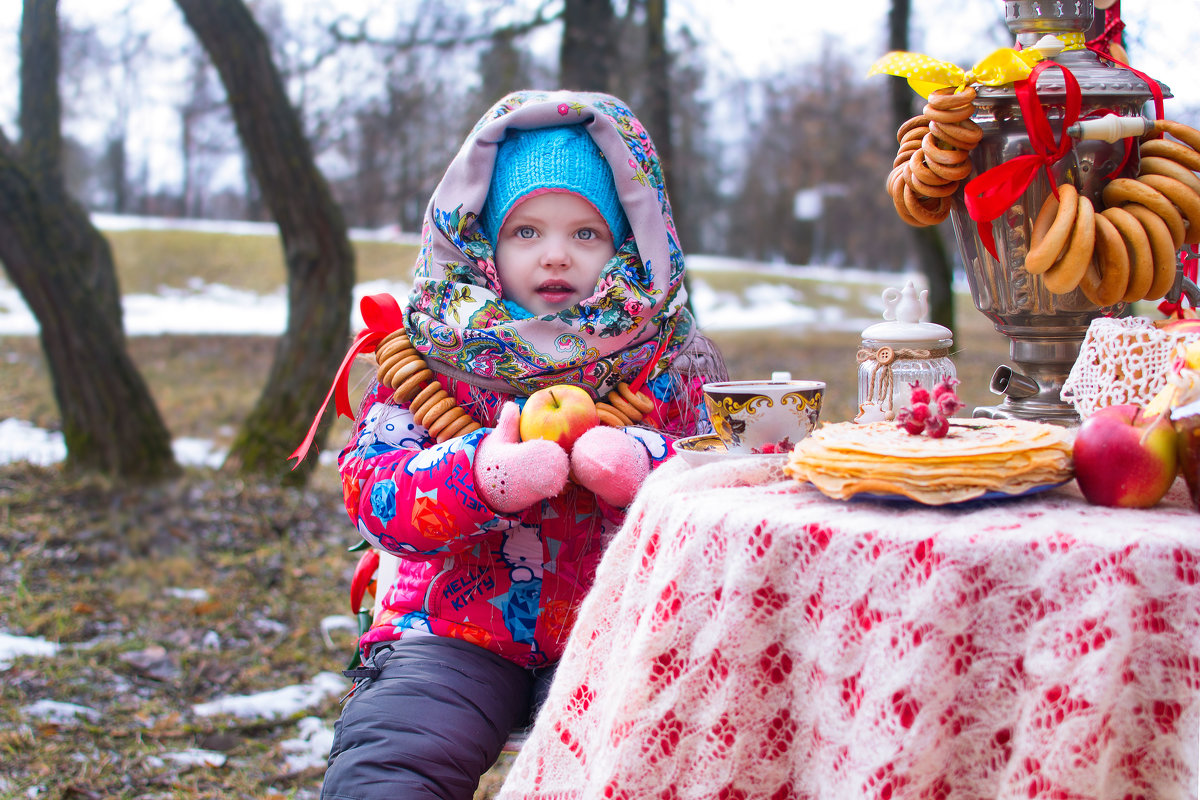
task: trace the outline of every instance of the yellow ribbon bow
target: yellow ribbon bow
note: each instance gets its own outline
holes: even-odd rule
[[[929,94],[938,88],[951,88],[960,91],[968,85],[981,84],[992,86],[1004,85],[1027,78],[1035,64],[1044,57],[1035,50],[1028,48],[1020,51],[1000,47],[967,71],[952,63],[939,60],[923,54],[901,51],[889,52],[876,61],[867,73],[868,77],[878,74],[887,74],[907,78],[910,86],[923,97],[928,98]],[[1064,50],[1080,49],[1085,46],[1082,34],[1063,34],[1058,37],[1064,42]]]

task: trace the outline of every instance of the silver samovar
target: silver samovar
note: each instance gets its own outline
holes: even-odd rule
[[[1009,209],[991,223],[998,261],[986,250],[973,219],[968,215],[961,191],[957,195],[951,215],[973,302],[1010,341],[1010,355],[1017,368],[1001,366],[993,376],[991,390],[1006,396],[1001,405],[974,409],[977,417],[1028,419],[1067,425],[1080,422],[1074,408],[1060,398],[1060,392],[1079,353],[1090,322],[1103,314],[1116,315],[1123,311],[1124,303],[1100,310],[1077,289],[1058,296],[1047,291],[1041,278],[1023,270],[1034,219],[1052,188],[1042,168],[1029,186]],[[1069,69],[1079,83],[1081,98],[1080,120],[1103,111],[1126,117],[1140,117],[1152,94],[1146,83],[1134,73],[1101,60],[1087,48],[1063,51],[1051,60]],[[983,139],[970,155],[975,176],[1021,155],[1033,153],[1013,83],[994,87],[977,86],[976,111],[971,118],[983,128]],[[1022,47],[1045,46],[1047,36],[1082,38],[1093,20],[1093,0],[1006,0],[1006,23]],[[1066,155],[1049,168],[1056,185],[1070,181],[1099,208],[1102,189],[1125,157],[1125,140],[1080,139]],[[1056,139],[1062,134],[1066,88],[1062,70],[1049,67],[1037,79],[1037,93]],[[1118,176],[1136,177],[1139,165],[1135,139],[1131,154]]]

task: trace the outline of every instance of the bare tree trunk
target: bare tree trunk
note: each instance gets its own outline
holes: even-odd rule
[[[641,115],[644,124],[651,133],[659,154],[664,174],[664,180],[669,193],[673,186],[671,176],[673,164],[673,134],[671,122],[671,112],[670,57],[666,43],[665,22],[667,11],[667,0],[646,0],[646,36],[647,46],[645,72],[645,80],[648,86],[647,97],[648,103]]]
[[[938,225],[921,228],[913,228],[912,233],[921,268],[929,288],[930,320],[953,330],[955,317],[952,290],[953,266],[945,241]],[[909,50],[910,0],[892,0],[889,18],[889,50]],[[890,77],[892,115],[897,128],[913,115],[913,92],[904,79],[899,77]]]
[[[610,0],[565,0],[563,11],[563,31],[560,50],[560,70],[559,83],[563,88],[580,91],[598,91],[612,93],[616,91],[617,73],[617,54],[614,11]]]
[[[87,282],[82,277],[92,265],[91,252],[77,248],[75,239],[58,235],[89,224],[78,216],[77,206],[46,202],[29,174],[14,159],[14,149],[0,138],[0,260],[39,322],[41,343],[49,364],[55,397],[61,411],[68,470],[99,471],[121,479],[150,480],[172,476],[179,471],[171,449],[170,436],[145,383],[128,354],[121,331],[97,303]]]
[[[106,239],[93,228],[86,212],[67,193],[62,165],[61,106],[59,90],[60,57],[57,0],[24,0],[21,27],[21,43],[19,124],[21,129],[18,157],[34,182],[44,203],[63,206],[62,212],[46,222],[63,224],[52,233],[63,247],[80,253],[80,275],[93,294],[93,301],[115,326],[120,341],[124,337],[120,293],[110,248]]]
[[[314,161],[312,151],[271,56],[268,41],[242,0],[175,0],[221,76],[243,145],[265,199],[280,229],[288,275],[289,320],[279,341],[263,393],[233,442],[227,465],[242,472],[276,477],[283,483],[304,483],[316,461],[312,458],[291,472],[287,456],[303,438],[348,345],[352,292],[355,278],[354,257],[343,217]],[[329,416],[318,442],[322,442],[331,420]]]
[[[36,180],[59,192],[64,187],[62,168],[61,105],[57,89],[60,70],[57,0],[24,0],[21,26],[21,55],[20,70],[22,87],[30,87],[30,91],[22,91],[20,96],[19,123],[21,131],[20,149],[23,162]],[[53,86],[54,91],[43,91]]]
[[[120,479],[149,480],[171,476],[179,470],[171,449],[170,435],[143,380],[126,349],[116,275],[107,241],[94,229],[84,209],[69,196],[63,183],[60,119],[57,3],[53,0],[26,0],[22,22],[21,105],[22,146],[18,150],[0,132],[0,261],[36,317],[61,417],[69,470],[103,472]]]

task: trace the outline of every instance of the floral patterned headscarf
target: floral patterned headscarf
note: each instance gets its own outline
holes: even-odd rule
[[[434,369],[482,388],[525,395],[544,386],[568,382],[585,387],[599,398],[622,381],[631,381],[646,369],[650,378],[664,371],[696,332],[683,285],[684,264],[656,150],[648,134],[626,106],[613,96],[596,93],[523,91],[504,97],[479,121],[447,169],[427,208],[412,292],[405,313],[405,326],[413,343]],[[530,129],[561,125],[582,125],[597,144],[613,172],[619,198],[633,233],[603,268],[594,295],[556,314],[524,317],[507,306],[494,261],[494,247],[476,221],[486,198],[498,147],[509,129]]]

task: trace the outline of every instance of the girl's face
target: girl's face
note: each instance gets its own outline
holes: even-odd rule
[[[603,216],[587,201],[575,194],[561,191],[540,194],[520,202],[510,213],[498,235],[495,262],[505,297],[537,316],[560,312],[591,296],[594,292],[602,269],[615,253],[614,243]]]

